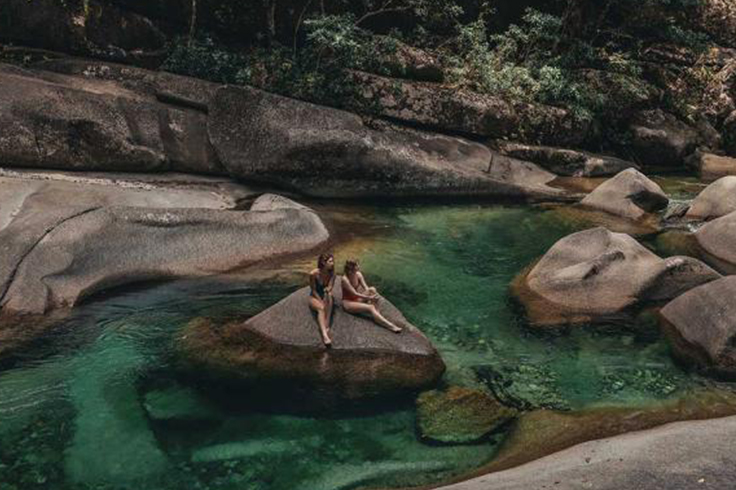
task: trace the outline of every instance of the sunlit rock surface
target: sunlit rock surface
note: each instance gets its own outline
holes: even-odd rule
[[[694,289],[678,297],[664,307],[661,311],[662,322],[676,356],[691,365],[705,372],[730,378],[736,378],[736,303],[734,299],[736,292],[736,277],[729,276]]]
[[[669,200],[659,185],[651,181],[643,174],[635,169],[626,169],[602,184],[581,201],[581,205],[586,208],[605,212],[623,218],[635,221],[645,220],[652,213],[666,208]]]
[[[33,313],[42,314],[54,309],[73,306],[86,296],[108,288],[140,281],[215,274],[266,259],[312,249],[328,240],[328,232],[318,216],[309,209],[285,199],[278,200],[267,195],[256,202],[256,211],[234,210],[240,199],[250,195],[247,190],[226,182],[199,179],[152,182],[124,176],[92,177],[47,173],[6,173],[7,177],[0,177],[0,194],[7,204],[0,213],[0,241],[3,251],[0,261],[0,302],[3,314]]]
[[[686,215],[687,219],[710,220],[724,216],[732,212],[736,211],[736,176],[727,176],[719,179],[711,184],[698,195],[693,201]]]
[[[248,321],[217,324],[205,319],[193,320],[177,341],[190,371],[225,382],[247,384],[268,379],[274,382],[283,382],[307,398],[318,398],[322,393],[342,399],[355,399],[409,392],[432,386],[444,372],[445,365],[430,341],[388,301],[382,298],[379,308],[386,317],[404,328],[402,333],[396,334],[375,324],[372,320],[346,313],[341,307],[336,306],[330,335],[333,341],[332,347],[327,349],[320,338],[317,322],[308,305],[309,288],[303,288]],[[338,306],[341,300],[339,280],[335,290]]]
[[[524,305],[532,322],[541,325],[621,320],[628,317],[634,308],[648,301],[661,301],[673,298],[694,287],[718,278],[719,274],[698,260],[688,257],[671,257],[664,260],[648,250],[628,235],[610,232],[604,228],[595,228],[570,235],[557,242],[528,273],[517,277],[512,289]]]
[[[699,229],[694,235],[700,254],[705,261],[724,274],[732,274],[736,273],[736,211],[711,221]]]

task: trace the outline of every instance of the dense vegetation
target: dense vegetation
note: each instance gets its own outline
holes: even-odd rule
[[[331,100],[350,88],[344,76],[347,68],[381,73],[383,61],[403,43],[431,51],[444,68],[447,84],[521,101],[545,103],[570,107],[583,119],[617,108],[628,107],[649,99],[654,92],[643,72],[640,56],[653,43],[673,43],[695,52],[704,46],[708,38],[687,26],[688,13],[701,0],[610,0],[606,2],[564,1],[531,2],[518,19],[499,13],[492,2],[460,2],[452,0],[385,0],[360,2],[360,9],[347,2],[307,2],[290,14],[278,16],[278,2],[268,2],[270,20],[243,44],[231,43],[239,20],[246,13],[221,0],[210,23],[195,31],[191,42],[178,43],[166,63],[166,68],[181,73],[208,77],[221,82],[252,84],[297,97],[320,101]],[[688,117],[687,102],[680,98],[670,98],[672,109]],[[681,73],[699,83],[697,73]]]
[[[500,96],[513,102],[549,104],[569,109],[576,118],[587,122],[604,120],[611,128],[640,108],[660,107],[693,124],[701,115],[704,91],[717,71],[701,56],[712,42],[692,19],[705,0],[489,0],[481,1],[457,0],[160,0],[141,2],[131,0],[103,0],[153,19],[166,33],[170,43],[163,69],[220,82],[252,85],[297,98],[340,106],[347,104],[356,88],[351,69],[404,78],[413,78],[405,59],[419,53],[438,67],[441,83],[453,88]],[[95,16],[95,8],[102,0],[28,0],[32,2],[53,2],[78,15]]]

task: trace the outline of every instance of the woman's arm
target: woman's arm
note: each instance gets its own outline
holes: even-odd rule
[[[310,296],[314,297],[319,299],[316,293],[316,276],[314,273],[310,273],[309,276]]]
[[[369,291],[371,289],[367,284],[363,275],[362,272],[358,272],[358,277],[359,283],[365,291]],[[377,291],[373,288],[376,293],[377,295]]]
[[[335,282],[336,274],[333,274],[330,279],[328,283],[325,287],[325,289],[326,293],[331,295],[334,288]]]
[[[357,292],[346,276],[342,276],[342,284],[343,290],[347,290],[351,294],[359,298],[370,301],[371,297]]]

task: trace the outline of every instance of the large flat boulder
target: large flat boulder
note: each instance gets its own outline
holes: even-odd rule
[[[3,251],[0,260],[0,304],[3,314],[43,314],[55,309],[73,306],[86,296],[105,289],[135,282],[220,273],[262,260],[312,249],[328,240],[328,232],[317,215],[309,209],[285,199],[275,199],[267,195],[257,200],[253,211],[233,210],[247,193],[215,179],[174,180],[172,184],[137,181],[117,175],[92,179],[73,174],[12,172],[0,177],[0,196],[6,204],[0,214],[0,243]]]
[[[732,274],[736,273],[736,211],[711,221],[700,228],[694,235],[698,247],[703,259],[715,268],[725,274]]]
[[[590,177],[611,176],[629,168],[639,169],[635,163],[610,156],[590,153],[584,151],[554,147],[533,145],[500,140],[496,143],[502,154],[518,159],[532,162],[558,175],[576,177]]]
[[[736,303],[733,299],[736,295],[736,277],[729,276],[698,287],[678,297],[666,305],[660,312],[663,327],[669,338],[675,355],[686,362],[707,373],[732,379],[736,378]]]
[[[224,173],[207,138],[207,116],[202,110],[181,104],[170,104],[160,101],[156,94],[132,84],[123,85],[117,81],[85,76],[77,76],[0,64],[0,90],[4,95],[0,102],[0,160],[4,165],[63,170],[137,171],[142,172],[170,170],[189,171],[197,173]]]
[[[687,219],[710,220],[724,216],[732,212],[736,211],[736,176],[727,176],[719,179],[711,184],[698,195],[693,201],[686,215]]]
[[[224,87],[218,90],[210,109],[209,135],[221,161],[230,174],[241,178],[268,182],[320,197],[393,196],[441,195],[446,196],[490,196],[511,198],[564,199],[565,193],[548,185],[556,176],[528,163],[493,154],[486,146],[463,139],[425,132],[401,131],[395,128],[380,130],[368,128],[357,115],[287,98],[250,88]]]
[[[671,257],[664,260],[648,250],[628,235],[611,232],[604,228],[595,228],[571,235],[560,240],[544,255],[528,273],[520,275],[514,282],[513,290],[525,307],[531,322],[537,325],[549,325],[628,320],[636,308],[647,302],[663,301],[671,299],[696,286],[717,279],[720,275],[698,260],[687,257]]]
[[[321,397],[351,400],[420,390],[434,385],[445,371],[445,365],[430,341],[387,300],[382,299],[379,306],[382,313],[390,320],[404,327],[402,334],[395,334],[365,318],[346,313],[340,306],[342,293],[338,280],[335,290],[336,305],[330,335],[334,344],[329,349],[324,346],[320,337],[316,319],[308,306],[309,288],[302,288],[268,309],[245,322],[236,321],[222,325],[205,319],[197,319],[191,322],[179,338],[178,344],[188,369],[200,376],[210,377],[223,382],[247,385],[267,379],[272,383],[288,384],[290,393],[298,398],[312,399]]]
[[[690,490],[696,488],[723,490],[730,488],[736,476],[736,457],[731,449],[736,432],[736,416],[718,419],[674,423],[656,428],[583,443],[518,467],[474,478],[467,481],[440,487],[440,490],[520,490],[541,489],[574,490],[593,488],[597,490],[635,489],[640,490]],[[572,419],[563,430],[580,422]]]
[[[604,212],[633,221],[641,221],[651,217],[651,213],[662,210],[667,206],[669,199],[659,185],[653,182],[636,169],[630,168],[619,173],[599,186],[580,202],[583,207]]]

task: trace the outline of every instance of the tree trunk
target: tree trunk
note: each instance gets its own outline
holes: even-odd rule
[[[188,43],[190,47],[193,43],[195,35],[197,18],[197,11],[198,9],[197,4],[197,0],[191,0],[191,14],[190,21],[189,36]]]

